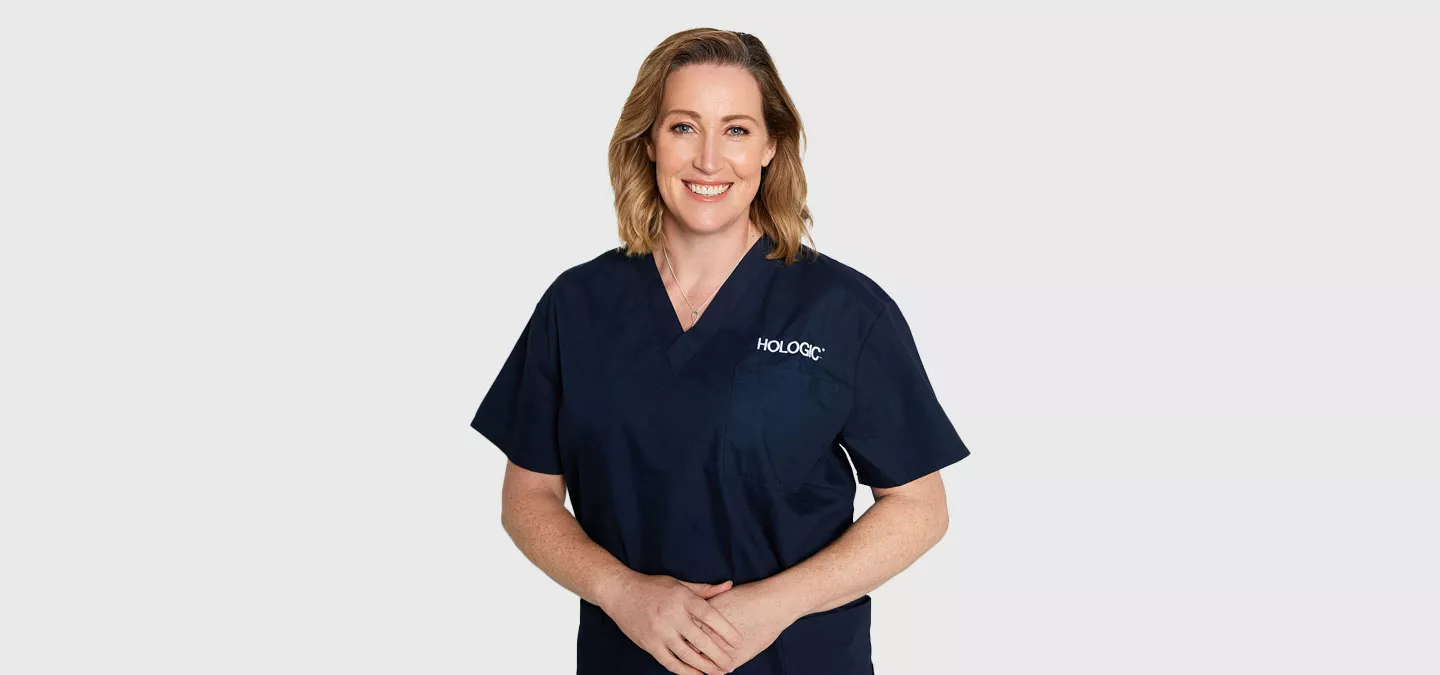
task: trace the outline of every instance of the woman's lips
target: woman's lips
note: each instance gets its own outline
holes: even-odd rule
[[[727,186],[724,191],[714,195],[703,195],[696,192],[688,186],[692,184],[688,181],[682,181],[685,185],[685,191],[698,201],[707,202],[711,202],[720,201],[728,195],[729,190],[733,188],[733,183],[723,183]],[[694,185],[703,185],[710,188],[709,185],[701,183],[694,183]]]

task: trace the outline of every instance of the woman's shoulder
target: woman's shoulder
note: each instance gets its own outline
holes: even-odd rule
[[[545,291],[545,296],[552,299],[565,298],[575,298],[580,295],[606,290],[614,291],[625,288],[624,282],[633,278],[634,274],[632,270],[637,261],[627,257],[623,249],[618,247],[612,247],[578,263],[574,263],[558,272],[551,281]]]
[[[860,308],[862,314],[877,315],[893,301],[881,285],[869,275],[850,265],[825,253],[816,251],[812,257],[804,256],[791,266],[800,280],[807,286],[807,294],[821,296],[834,294],[847,303]]]

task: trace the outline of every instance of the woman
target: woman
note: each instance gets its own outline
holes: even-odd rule
[[[870,591],[910,564],[942,536],[948,522],[939,470],[969,454],[934,395],[905,320],[895,302],[870,278],[800,243],[810,223],[800,158],[801,120],[761,41],[744,33],[697,28],[669,37],[646,58],[610,145],[610,168],[622,246],[564,271],[547,288],[471,423],[508,456],[501,521],[526,557],[579,597],[578,674],[735,673],[750,675],[870,675]],[[875,492],[875,505],[854,522],[855,477]],[[575,516],[563,508],[568,487]]]

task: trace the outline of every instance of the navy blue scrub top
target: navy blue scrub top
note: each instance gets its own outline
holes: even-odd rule
[[[895,302],[869,277],[825,255],[787,265],[766,258],[773,241],[763,234],[750,248],[688,332],[675,314],[652,254],[628,257],[618,248],[561,272],[541,296],[527,324],[473,418],[472,426],[523,469],[564,476],[574,515],[588,536],[633,570],[692,582],[744,584],[772,576],[810,557],[840,536],[854,521],[855,480],[872,487],[895,487],[950,465],[970,454],[935,396],[907,324]],[[735,671],[740,675],[871,675],[870,599],[867,595],[840,607],[805,616],[784,630],[773,644]],[[576,675],[662,675],[669,672],[628,638],[599,607],[581,599]]]

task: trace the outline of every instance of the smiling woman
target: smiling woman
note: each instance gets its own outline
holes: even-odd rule
[[[696,28],[673,35],[650,52],[624,105],[610,145],[609,164],[620,235],[631,254],[642,255],[654,251],[666,230],[662,224],[667,217],[684,221],[688,228],[714,232],[743,218],[774,237],[778,257],[792,263],[803,250],[801,239],[811,235],[801,154],[805,136],[800,116],[762,42],[750,34]]]
[[[620,246],[565,270],[546,289],[470,424],[507,455],[502,520],[515,542],[538,567],[581,597],[577,654],[579,675],[715,674],[772,675],[872,675],[869,591],[908,566],[943,535],[947,520],[938,470],[970,454],[935,397],[909,328],[895,301],[871,278],[801,242],[812,226],[799,154],[804,128],[765,48],[754,35],[699,28],[671,36],[650,53],[625,104],[609,148]],[[872,488],[877,503],[857,523],[853,509],[857,481]],[[563,509],[566,489],[572,495],[573,517]]]

